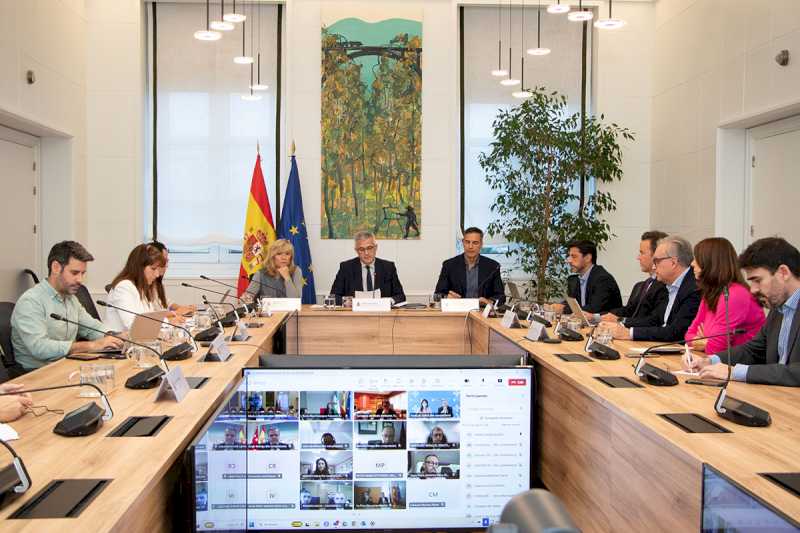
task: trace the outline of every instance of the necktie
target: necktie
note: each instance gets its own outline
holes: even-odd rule
[[[641,291],[639,295],[638,300],[636,307],[632,316],[635,317],[640,309],[643,302],[647,293],[651,287],[653,283],[653,279],[648,280],[645,286]]]
[[[366,266],[367,274],[366,279],[367,277],[367,283],[366,290],[368,291],[372,291],[374,290],[372,277],[371,272],[371,266]]]

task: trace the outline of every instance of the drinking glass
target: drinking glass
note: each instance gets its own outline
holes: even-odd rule
[[[440,293],[433,293],[431,298],[432,306],[435,309],[440,309],[441,307],[442,294]]]
[[[323,303],[325,308],[328,309],[335,309],[336,299],[335,295],[327,295],[324,299]]]
[[[108,364],[99,364],[93,363],[80,365],[79,370],[71,372],[66,380],[70,383],[90,383],[99,387],[107,396],[116,386],[116,377],[114,365]],[[88,387],[82,387],[78,396],[87,398],[92,397],[99,397],[100,395],[94,388]]]
[[[607,346],[610,346],[613,340],[613,330],[611,324],[607,322],[602,322],[597,325],[594,334],[594,341]]]
[[[134,363],[139,368],[149,368],[158,364],[160,358],[156,355],[156,353],[161,354],[161,342],[156,340],[157,341],[144,341],[140,342],[143,346],[129,344],[126,350],[126,354]],[[152,350],[155,350],[155,353]]]
[[[343,308],[348,308],[352,309],[353,303],[353,297],[349,296],[344,296],[342,299],[342,304]]]

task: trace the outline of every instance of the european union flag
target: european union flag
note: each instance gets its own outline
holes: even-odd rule
[[[301,269],[303,282],[302,303],[307,304],[316,304],[316,296],[312,260],[307,235],[307,230],[304,216],[299,175],[295,156],[291,156],[291,168],[278,230],[278,237],[289,240],[294,248],[294,263]]]

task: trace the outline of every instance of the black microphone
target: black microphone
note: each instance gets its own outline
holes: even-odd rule
[[[221,295],[226,298],[230,294],[217,291],[210,290],[202,287],[192,285],[182,281],[181,286],[185,287]],[[237,318],[237,314],[233,312],[228,312],[225,317],[221,319],[223,326],[228,327],[233,326],[234,322]],[[237,309],[233,304],[226,302],[219,302],[223,304],[231,305],[235,311],[241,311],[242,307]],[[237,299],[241,301],[238,297]]]
[[[182,286],[215,294],[225,297],[231,296],[243,304],[243,307],[238,308],[240,311],[244,306],[244,301],[237,296],[230,294],[230,291],[226,292],[215,291],[210,289],[198,286],[195,286],[185,282],[182,282],[181,285]],[[235,310],[237,308],[234,306]]]
[[[248,340],[251,337],[249,336],[244,337],[238,334],[239,326],[239,322],[235,319],[233,323],[234,330],[231,336],[225,339],[226,341],[241,342]],[[219,317],[211,304],[218,305],[233,305],[227,302],[209,302],[204,294],[202,297],[205,304],[211,308],[214,313],[217,317],[219,321]],[[234,317],[238,317],[235,306],[234,307],[233,311]],[[220,323],[225,325],[225,322],[220,321]]]
[[[125,387],[134,389],[152,388],[159,384],[160,378],[165,372],[156,365],[155,366],[145,369],[129,378],[126,382]],[[93,331],[99,332],[112,337],[134,345],[142,347],[153,352],[164,364],[165,368],[169,371],[168,363],[162,359],[162,354],[151,347],[114,334],[109,333],[63,317],[55,313],[51,313],[50,317],[54,319],[77,325]]]
[[[198,349],[190,332],[187,328],[167,322],[166,323],[170,326],[181,330],[187,333],[189,339],[192,339],[193,344],[183,342],[166,350],[162,355],[163,359],[168,360],[182,360],[190,358],[193,351]],[[102,300],[97,300],[96,303],[101,306],[111,308],[132,314],[136,316],[140,317],[163,324],[164,321],[154,318],[145,314],[139,313],[119,307]]]
[[[201,274],[199,277],[204,280],[213,282],[226,287],[234,289],[238,292],[238,286],[231,285],[215,279],[206,276]],[[246,313],[249,313],[249,310],[245,301],[236,295],[237,300],[241,302],[244,308]]]
[[[64,415],[64,418],[52,429],[55,433],[65,436],[83,436],[93,434],[102,426],[104,421],[110,421],[113,417],[113,411],[106,395],[101,388],[95,384],[87,382],[19,390],[0,393],[0,396],[11,396],[46,391],[79,387],[91,387],[98,391],[103,407],[102,409],[93,401]]]
[[[727,396],[727,388],[731,380],[731,374],[732,370],[731,361],[731,343],[730,336],[728,336],[726,348],[727,358],[727,378],[719,393],[714,405],[715,412],[721,417],[734,423],[751,427],[768,427],[771,423],[771,417],[769,412],[750,403]],[[729,321],[729,291],[727,285],[723,289],[723,294],[725,303],[726,325],[726,330],[730,328]]]
[[[727,336],[729,341],[731,335],[743,334],[747,331],[743,328],[739,328],[730,332],[698,337],[689,340],[683,339],[677,341],[655,345],[644,350],[634,368],[634,373],[643,381],[656,386],[674,386],[679,383],[675,375],[668,371],[650,364],[645,361],[646,356],[651,353],[656,349],[668,346],[681,345],[697,340],[703,340]]]
[[[5,441],[0,438],[0,443],[10,452],[13,458],[12,463],[0,470],[0,478],[6,481],[3,486],[0,486],[0,504],[5,503],[6,493],[13,498],[27,491],[33,483],[22,460],[13,448]]]

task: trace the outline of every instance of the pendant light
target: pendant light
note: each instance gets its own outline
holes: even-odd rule
[[[491,71],[491,75],[495,77],[502,77],[507,75],[508,71],[502,68],[502,63],[501,59],[502,53],[502,43],[501,36],[502,28],[501,18],[502,8],[498,3],[498,63],[497,68]]]
[[[243,14],[237,13],[236,8],[236,1],[234,0],[233,1],[232,11],[223,15],[223,20],[228,22],[235,23],[240,23],[246,21],[246,16]]]
[[[253,65],[251,61],[250,68],[250,89],[249,94],[244,94],[241,98],[246,101],[257,101],[262,99],[261,95],[257,93],[254,93],[253,84]]]
[[[594,18],[594,13],[590,10],[584,10],[582,4],[582,0],[579,0],[579,5],[577,11],[573,11],[568,14],[568,20],[575,22],[579,22],[588,21]]]
[[[612,0],[608,0],[608,4],[609,10],[607,18],[602,18],[598,20],[594,23],[594,26],[600,29],[618,29],[626,25],[626,21],[612,16]]]
[[[224,0],[221,0],[220,16],[220,20],[215,20],[210,22],[210,28],[217,31],[229,31],[233,30],[235,26],[232,22],[225,21],[223,17],[224,15]]]
[[[500,81],[500,84],[504,86],[514,86],[520,84],[520,80],[512,78],[511,60],[511,56],[512,50],[509,46],[509,70],[507,78]]]
[[[512,97],[520,99],[530,98],[533,94],[525,88],[524,79],[524,55],[522,55],[521,60],[521,85],[520,90],[512,93]]]
[[[194,38],[203,41],[214,41],[218,40],[223,36],[218,31],[214,31],[210,29],[209,14],[209,0],[206,0],[206,29],[194,32]]]
[[[246,30],[246,22],[242,22],[241,26],[242,32],[242,52],[240,56],[235,56],[233,60],[235,64],[242,64],[244,65],[253,63],[253,57],[246,54],[245,46]]]
[[[269,87],[265,84],[261,84],[260,77],[261,40],[261,34],[260,36],[261,26],[261,6],[259,3],[258,10],[258,15],[257,19],[258,29],[258,42],[257,65],[256,69],[257,73],[257,80],[255,84],[253,83],[252,76],[250,87],[251,91],[266,91]],[[251,35],[252,37],[252,30]]]
[[[512,42],[512,34],[511,21],[512,15],[511,0],[509,0],[509,45],[508,68],[508,77],[500,81],[500,84],[504,86],[514,86],[520,84],[519,80],[512,78],[512,47],[510,46]]]
[[[557,0],[557,3],[552,3],[548,6],[547,11],[552,14],[559,14],[568,13],[570,10],[570,6],[565,4],[561,4],[561,0]]]
[[[539,0],[539,4],[537,7],[537,48],[530,48],[526,51],[529,55],[538,56],[542,56],[550,54],[552,52],[549,48],[541,46],[541,0]]]

